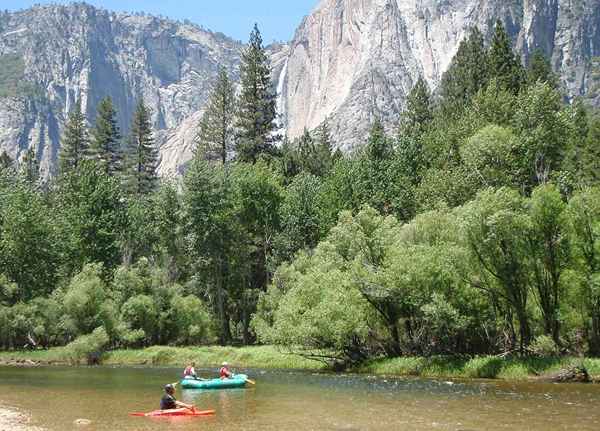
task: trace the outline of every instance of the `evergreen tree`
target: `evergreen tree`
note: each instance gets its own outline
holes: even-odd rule
[[[219,160],[225,165],[228,153],[232,150],[234,142],[234,132],[233,125],[235,109],[235,97],[233,84],[229,78],[226,68],[222,67],[219,72],[219,76],[210,96],[206,110],[200,123],[200,129],[197,138],[198,147],[197,151],[202,153],[202,156],[209,160]]]
[[[13,165],[14,162],[12,158],[8,155],[6,151],[3,151],[0,155],[0,171],[6,170],[10,169]]]
[[[506,31],[504,26],[500,20],[497,20],[495,28],[495,32],[493,36],[488,56],[490,77],[495,78],[502,87],[516,94],[518,93],[522,85],[524,77],[523,67],[519,57],[513,52],[512,45],[510,38]]]
[[[600,114],[597,114],[589,120],[589,128],[582,153],[582,165],[583,175],[587,182],[591,184],[600,184]]]
[[[408,96],[406,110],[402,115],[401,128],[400,132],[402,136],[416,138],[420,138],[431,122],[433,118],[432,106],[430,92],[427,84],[421,76]]]
[[[155,189],[158,179],[156,171],[158,162],[158,152],[154,141],[151,123],[150,112],[141,100],[137,106],[132,122],[128,153],[128,172],[125,179],[129,184],[131,192],[138,195],[145,195],[151,192]]]
[[[84,159],[87,153],[89,144],[88,134],[85,122],[86,121],[81,109],[81,101],[78,99],[73,109],[69,114],[62,140],[62,146],[59,158],[60,169],[61,173],[69,171],[76,168],[81,160]]]
[[[559,85],[559,81],[557,76],[553,71],[550,62],[541,50],[537,49],[533,54],[530,60],[527,75],[527,81],[529,85],[535,84],[537,81],[545,82],[553,88],[557,89]]]
[[[241,76],[241,92],[239,100],[236,122],[237,132],[237,140],[236,144],[237,156],[240,161],[253,163],[257,161],[261,154],[268,154],[272,152],[274,142],[279,138],[274,135],[276,128],[276,95],[272,87],[269,59],[264,47],[261,34],[256,24],[251,34],[248,46],[242,53],[240,70]]]
[[[376,162],[385,160],[391,157],[392,153],[392,149],[389,141],[386,135],[382,124],[379,118],[376,117],[371,127],[367,145],[367,158],[372,161],[376,161]]]
[[[98,162],[104,171],[109,175],[115,175],[120,169],[120,162],[121,160],[119,148],[119,142],[121,138],[120,131],[116,119],[116,112],[110,97],[106,97],[99,104],[97,110],[97,116],[95,126],[92,131],[92,138],[90,148],[90,158]]]
[[[460,113],[478,91],[486,85],[489,79],[488,63],[487,52],[484,43],[483,35],[477,27],[471,29],[469,37],[463,40],[460,44],[457,53],[453,59],[448,69],[443,75],[440,87],[441,103],[444,114],[454,116]]]
[[[40,179],[39,164],[34,150],[31,147],[25,154],[22,160],[21,165],[21,175],[25,182],[31,185],[36,185]]]
[[[316,147],[317,157],[319,164],[318,172],[315,172],[315,175],[323,177],[329,173],[337,156],[339,156],[339,153],[334,154],[333,149],[333,144],[332,142],[328,119],[326,118],[316,131],[317,141]]]

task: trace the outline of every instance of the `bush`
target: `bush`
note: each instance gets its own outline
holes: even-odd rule
[[[107,289],[105,284],[101,277],[102,271],[102,265],[98,264],[90,264],[85,266],[81,272],[74,277],[70,284],[64,297],[64,305],[67,316],[71,319],[72,329],[76,330],[78,334],[83,334],[90,333],[93,329],[103,325],[103,316],[105,315],[103,305],[107,298]]]
[[[62,359],[67,361],[72,364],[76,365],[81,363],[81,361],[85,359],[89,365],[100,363],[102,354],[104,349],[109,343],[109,339],[108,335],[103,327],[98,327],[90,334],[81,336],[63,348],[62,355]]]
[[[198,344],[208,340],[210,334],[211,318],[206,308],[201,300],[193,295],[184,297],[176,296],[171,300],[171,310],[174,315],[172,320],[177,332],[177,342],[184,344]]]
[[[537,337],[531,345],[529,349],[534,355],[541,357],[557,356],[560,352],[559,348],[551,337],[546,335],[542,335]]]

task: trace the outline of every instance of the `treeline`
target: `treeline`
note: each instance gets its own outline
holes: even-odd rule
[[[205,343],[276,343],[322,360],[359,361],[372,356],[405,354],[586,351],[600,354],[600,193],[600,119],[580,102],[565,103],[548,61],[537,52],[524,68],[500,23],[489,47],[476,28],[462,45],[435,96],[422,79],[415,83],[397,131],[386,131],[376,118],[363,149],[347,156],[333,149],[328,123],[292,142],[279,135],[269,63],[257,28],[242,56],[240,92],[236,93],[226,70],[221,70],[199,128],[196,153],[181,182],[158,181],[149,110],[140,102],[125,146],[122,142],[109,99],[102,102],[91,131],[78,105],[71,114],[64,135],[59,175],[46,185],[39,182],[33,153],[16,166],[3,156],[0,197],[0,346],[11,349],[32,341],[46,346],[63,344],[101,328],[110,347]]]

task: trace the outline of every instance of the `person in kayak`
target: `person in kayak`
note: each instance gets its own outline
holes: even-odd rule
[[[224,362],[223,361],[222,366],[219,371],[220,377],[222,379],[226,379],[231,378],[233,377],[233,373],[229,370],[229,367],[227,362]]]
[[[198,379],[195,369],[195,364],[196,363],[192,362],[185,368],[183,375],[184,378]]]
[[[165,389],[165,393],[161,399],[160,404],[160,410],[170,410],[178,408],[184,408],[192,410],[194,409],[194,406],[183,403],[176,400],[174,396],[175,390],[174,386],[171,384],[167,384],[164,389]]]

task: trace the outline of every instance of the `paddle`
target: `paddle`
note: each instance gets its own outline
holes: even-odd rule
[[[245,380],[248,384],[249,383],[253,385],[256,385],[256,382],[250,379],[246,378]]]

